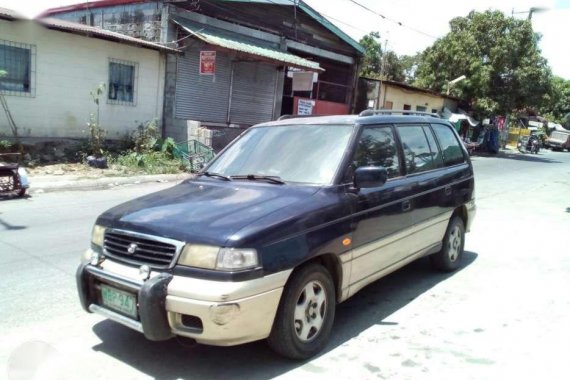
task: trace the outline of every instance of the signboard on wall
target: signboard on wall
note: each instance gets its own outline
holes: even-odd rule
[[[297,114],[300,115],[312,115],[313,113],[313,108],[315,104],[314,100],[303,99],[299,99],[298,102],[298,107]]]
[[[200,75],[215,75],[215,73],[216,51],[200,51]]]

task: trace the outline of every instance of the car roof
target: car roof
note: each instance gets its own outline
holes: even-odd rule
[[[264,123],[256,125],[255,127],[277,126],[296,125],[352,125],[357,124],[362,125],[385,124],[421,123],[434,123],[449,124],[447,120],[432,116],[404,115],[380,114],[376,115],[365,116],[355,115],[314,116],[298,117],[289,117],[274,121]]]

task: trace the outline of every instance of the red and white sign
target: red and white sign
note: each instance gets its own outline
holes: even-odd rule
[[[200,51],[200,75],[215,75],[215,71],[216,51]]]

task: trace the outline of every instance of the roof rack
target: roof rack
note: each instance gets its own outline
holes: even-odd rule
[[[326,115],[295,115],[287,114],[281,116],[277,119],[278,121],[283,120],[291,119],[296,118],[304,118],[319,117],[328,116]]]
[[[395,114],[410,115],[429,116],[437,118],[441,118],[437,113],[433,113],[420,111],[406,110],[379,109],[373,110],[370,109],[362,111],[359,115],[361,117],[368,116],[372,116],[380,114]]]

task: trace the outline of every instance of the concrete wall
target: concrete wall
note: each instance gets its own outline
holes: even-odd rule
[[[381,100],[380,102],[381,108],[385,108],[386,102],[391,101],[393,104],[392,109],[400,110],[404,109],[404,105],[411,105],[411,110],[416,111],[416,106],[426,107],[426,112],[431,112],[434,108],[438,112],[442,111],[444,105],[452,110],[457,110],[457,102],[443,97],[426,93],[413,91],[388,84],[382,82],[382,87],[380,95]]]
[[[0,39],[12,42],[34,45],[36,53],[34,66],[36,71],[32,84],[34,95],[30,97],[22,96],[4,95],[22,136],[59,138],[64,137],[87,137],[86,124],[91,113],[96,113],[96,107],[90,94],[102,82],[108,87],[109,71],[109,59],[115,59],[137,63],[135,88],[136,96],[135,105],[110,104],[107,100],[107,91],[102,95],[100,103],[100,125],[108,131],[107,137],[111,139],[120,138],[137,127],[136,122],[143,122],[156,118],[161,125],[162,118],[165,68],[164,56],[158,51],[46,29],[32,21],[23,21],[15,22],[0,20]],[[9,135],[10,131],[5,114],[0,109],[0,134]]]

